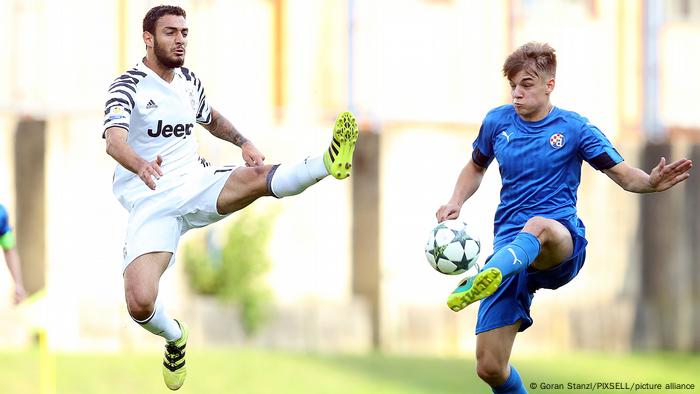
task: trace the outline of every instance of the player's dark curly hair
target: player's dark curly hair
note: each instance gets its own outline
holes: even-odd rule
[[[162,17],[166,15],[172,15],[181,16],[186,18],[186,12],[181,7],[177,6],[164,5],[160,5],[150,9],[145,16],[143,20],[143,31],[146,32],[147,31],[155,35],[155,27],[158,20]]]
[[[548,76],[555,77],[557,63],[556,60],[555,50],[549,45],[545,43],[533,42],[529,42],[516,49],[505,61],[503,67],[503,75],[510,80],[519,72],[523,70],[530,73],[533,73],[538,76]]]

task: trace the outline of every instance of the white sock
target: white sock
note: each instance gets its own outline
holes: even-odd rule
[[[157,300],[154,310],[150,317],[145,320],[141,321],[134,319],[134,321],[153,334],[164,337],[168,341],[174,341],[178,339],[182,336],[182,332],[177,322],[168,316],[162,303]]]
[[[302,162],[294,164],[283,164],[273,168],[268,178],[268,182],[269,188],[273,195],[279,198],[295,195],[300,193],[310,186],[318,182],[322,179],[329,175],[323,162],[323,156],[319,156],[312,158],[307,158]]]

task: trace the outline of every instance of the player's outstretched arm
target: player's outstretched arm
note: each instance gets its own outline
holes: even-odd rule
[[[441,222],[448,219],[456,219],[459,215],[463,203],[474,194],[479,187],[483,178],[486,168],[479,166],[470,160],[462,170],[458,178],[451,198],[448,203],[440,207],[436,213],[437,222]]]
[[[23,285],[23,281],[19,256],[16,247],[13,246],[12,248],[3,250],[8,269],[13,279],[15,288],[13,299],[14,304],[18,304],[24,300],[27,295]]]
[[[156,186],[153,176],[158,180],[163,174],[160,166],[162,163],[162,158],[159,154],[155,160],[149,162],[137,155],[133,149],[127,142],[127,131],[119,127],[110,127],[105,131],[106,147],[106,152],[125,168],[130,171],[138,175],[140,178],[150,189],[155,190]]]
[[[650,175],[638,168],[632,167],[622,162],[603,172],[625,190],[637,193],[647,193],[664,191],[685,180],[690,176],[690,170],[692,167],[692,161],[684,158],[666,165],[666,159],[662,157],[658,165],[652,169]]]
[[[216,137],[234,144],[242,149],[242,156],[247,166],[259,166],[264,164],[265,156],[246,138],[235,128],[233,124],[220,113],[211,107],[211,122],[203,125],[210,133]]]

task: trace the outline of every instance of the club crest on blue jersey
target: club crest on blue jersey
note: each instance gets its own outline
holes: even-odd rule
[[[555,149],[558,149],[564,146],[565,140],[564,135],[560,133],[555,133],[550,137],[549,142],[551,146]]]

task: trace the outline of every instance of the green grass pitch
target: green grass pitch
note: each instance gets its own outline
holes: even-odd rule
[[[311,354],[241,349],[206,350],[188,349],[188,378],[179,393],[314,394],[415,394],[490,393],[487,387],[477,379],[473,358],[441,358],[375,355],[360,356]],[[675,393],[700,392],[700,354],[655,353],[649,354],[565,353],[560,355],[516,356],[513,361],[518,368],[527,387],[537,385],[531,393],[620,392],[626,390],[566,390],[567,383],[611,382],[632,383],[672,383],[695,384],[695,390],[670,390]],[[146,353],[94,354],[59,354],[53,356],[56,374],[54,394],[167,393],[160,375],[160,352]],[[39,351],[34,350],[20,352],[0,351],[0,392],[7,394],[25,394],[40,393]],[[542,383],[552,385],[545,389],[540,388]],[[556,389],[556,384],[564,384],[564,389]]]

